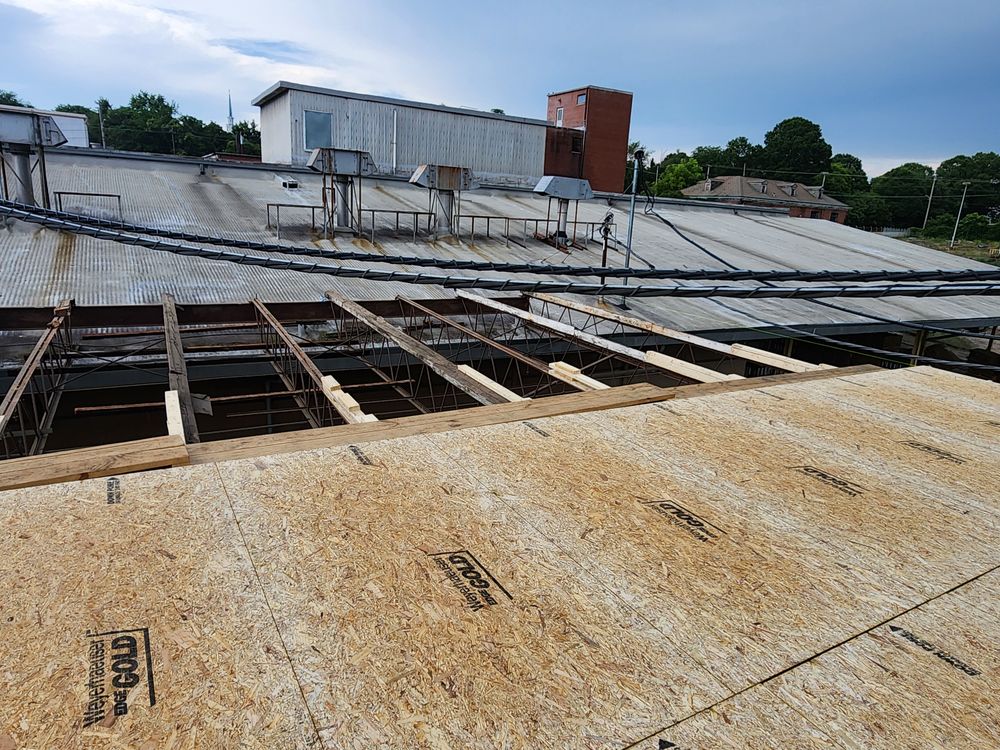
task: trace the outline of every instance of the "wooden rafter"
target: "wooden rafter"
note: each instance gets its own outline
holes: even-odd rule
[[[174,296],[165,292],[162,296],[163,321],[168,367],[169,390],[176,392],[185,442],[196,443],[200,441],[190,388]]]

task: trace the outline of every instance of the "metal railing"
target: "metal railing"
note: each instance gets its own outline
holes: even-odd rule
[[[393,235],[398,237],[400,229],[400,216],[409,216],[413,241],[416,241],[422,218],[427,218],[426,232],[431,233],[435,214],[425,211],[363,208],[359,210],[363,216],[366,212],[371,218],[369,235],[373,245],[376,234],[376,216],[385,215],[394,217],[394,226]]]
[[[91,197],[102,198],[112,198],[116,200],[120,220],[124,222],[123,206],[120,194],[74,191],[55,191],[53,194],[56,200],[57,210],[63,211],[63,196]]]
[[[509,246],[510,242],[524,246],[511,235],[512,224],[517,235],[521,237],[525,243],[530,239],[546,240],[553,235],[558,225],[558,220],[553,217],[511,217],[475,214],[461,214],[457,217],[458,223],[456,235],[461,236],[461,224],[463,220],[468,220],[470,227],[468,239],[475,241],[477,225],[485,228],[485,238],[491,239],[493,227],[498,225],[499,234],[505,241],[505,246]],[[600,242],[600,231],[604,221],[568,221],[566,226],[572,230],[568,240],[573,243],[582,238],[585,243]],[[529,225],[532,229],[530,236],[528,231]]]

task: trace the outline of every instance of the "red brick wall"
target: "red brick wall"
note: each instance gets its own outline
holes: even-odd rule
[[[563,128],[584,128],[583,177],[589,180],[593,190],[622,192],[624,185],[632,99],[632,94],[590,87],[586,87],[551,95],[548,100],[547,119],[554,126],[558,108],[563,107]],[[581,94],[586,96],[584,104],[577,103]],[[547,148],[546,173],[549,165]]]
[[[546,133],[544,168],[545,175],[552,175],[582,179],[584,174],[583,151],[584,133],[579,130],[563,128],[548,127]]]
[[[816,218],[826,220],[833,220],[841,224],[845,223],[848,210],[844,209],[820,208],[816,209],[805,207],[790,207],[789,212],[789,216],[808,218]],[[834,220],[834,214],[837,214]]]

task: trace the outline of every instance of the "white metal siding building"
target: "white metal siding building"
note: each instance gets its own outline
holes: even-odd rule
[[[526,182],[543,174],[546,121],[313,87],[280,81],[252,100],[261,110],[262,161],[272,163],[304,165],[312,148],[328,146],[369,151],[381,172],[409,175],[419,164],[434,163],[470,167],[479,177]]]

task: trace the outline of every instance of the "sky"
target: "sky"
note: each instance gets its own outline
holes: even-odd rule
[[[589,84],[633,91],[632,136],[658,154],[724,143],[740,134],[759,144],[775,122],[799,115],[819,123],[834,152],[860,156],[870,177],[908,160],[932,165],[957,154],[1000,150],[1000,3],[995,0],[804,0],[599,2],[576,0],[414,3],[402,0],[236,1],[0,0],[0,89],[11,89],[37,107],[93,103],[99,96],[121,105],[138,89],[165,94],[186,114],[225,123],[227,91],[231,91],[236,119],[260,119],[250,100],[278,79],[457,106],[504,109],[508,114],[544,118],[547,93]]]

